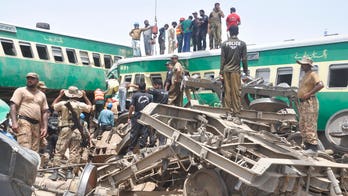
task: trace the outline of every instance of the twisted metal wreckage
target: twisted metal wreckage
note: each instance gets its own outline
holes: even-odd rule
[[[125,153],[129,136],[129,127],[121,123],[118,127],[117,132],[124,137],[115,148],[112,141],[117,134],[102,139],[111,141],[107,147],[117,152],[111,154],[108,149],[95,149],[91,163],[86,165],[80,177],[71,180],[54,182],[38,176],[34,185],[38,189],[65,195],[212,195],[216,196],[239,195],[347,195],[348,187],[348,164],[338,162],[331,156],[322,152],[314,157],[306,155],[296,140],[290,140],[291,136],[296,133],[292,129],[297,123],[295,112],[291,109],[283,109],[279,112],[248,110],[243,110],[241,114],[243,125],[237,125],[232,122],[221,117],[227,110],[220,108],[215,108],[199,105],[192,101],[190,108],[186,108],[152,103],[143,110],[139,122],[165,136],[168,140],[166,145],[156,147],[140,149],[135,153]],[[283,95],[292,99],[294,95],[288,88],[270,87],[263,87],[253,94]],[[140,184],[152,187],[150,192],[137,189]]]

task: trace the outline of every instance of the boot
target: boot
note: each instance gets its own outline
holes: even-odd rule
[[[74,177],[73,174],[73,169],[72,168],[68,168],[66,174],[66,179],[72,179]]]
[[[56,181],[58,178],[58,170],[54,169],[56,170],[53,170],[53,172],[48,178],[52,180],[52,181]]]

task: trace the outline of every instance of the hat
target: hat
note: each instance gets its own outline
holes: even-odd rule
[[[108,103],[107,108],[107,109],[111,109],[113,106],[113,104],[112,103]]]
[[[84,95],[83,94],[79,89],[78,91],[78,88],[74,86],[70,86],[67,91],[66,89],[64,92],[65,96],[69,97],[70,98],[80,98]]]
[[[184,21],[186,19],[183,17],[181,17],[179,21]]]
[[[26,78],[30,77],[34,78],[39,79],[39,78],[38,74],[33,72],[29,72],[28,74],[27,72]]]
[[[39,81],[37,85],[38,88],[43,89],[47,89],[47,87],[44,82],[45,81]]]
[[[191,13],[194,15],[199,14],[196,12]]]
[[[175,59],[173,58],[178,59],[178,55],[174,55],[170,58],[173,59]]]
[[[306,64],[313,66],[313,61],[310,57],[304,56],[303,56],[301,60],[299,60],[295,61],[299,64],[304,65],[308,65]]]
[[[140,23],[136,22],[135,21],[134,26],[139,26],[139,24]]]

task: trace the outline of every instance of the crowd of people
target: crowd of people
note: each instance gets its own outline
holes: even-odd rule
[[[167,54],[186,52],[190,52],[192,47],[193,51],[207,50],[207,33],[209,36],[209,49],[219,49],[221,45],[222,24],[222,20],[225,16],[220,7],[220,3],[215,3],[214,7],[208,17],[203,9],[199,10],[199,12],[194,12],[186,18],[182,17],[178,21],[173,21],[170,26],[167,24],[160,28],[158,38],[157,25],[150,26],[148,19],[144,21],[144,27],[140,28],[138,22],[134,23],[134,27],[129,34],[132,38],[133,57],[137,57],[141,56],[141,45],[140,43],[141,33],[143,33],[143,38],[146,56],[151,56],[155,54],[154,50],[157,38],[159,46],[160,54],[164,54],[167,46],[168,46]],[[233,6],[230,10],[230,14],[226,18],[226,24],[227,30],[233,25],[238,25],[242,24],[239,16],[236,12],[236,10]]]

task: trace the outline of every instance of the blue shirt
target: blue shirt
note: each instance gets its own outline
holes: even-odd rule
[[[100,113],[100,114],[98,118],[98,124],[103,125],[107,125],[114,126],[114,115],[112,111],[107,109],[103,109]]]

